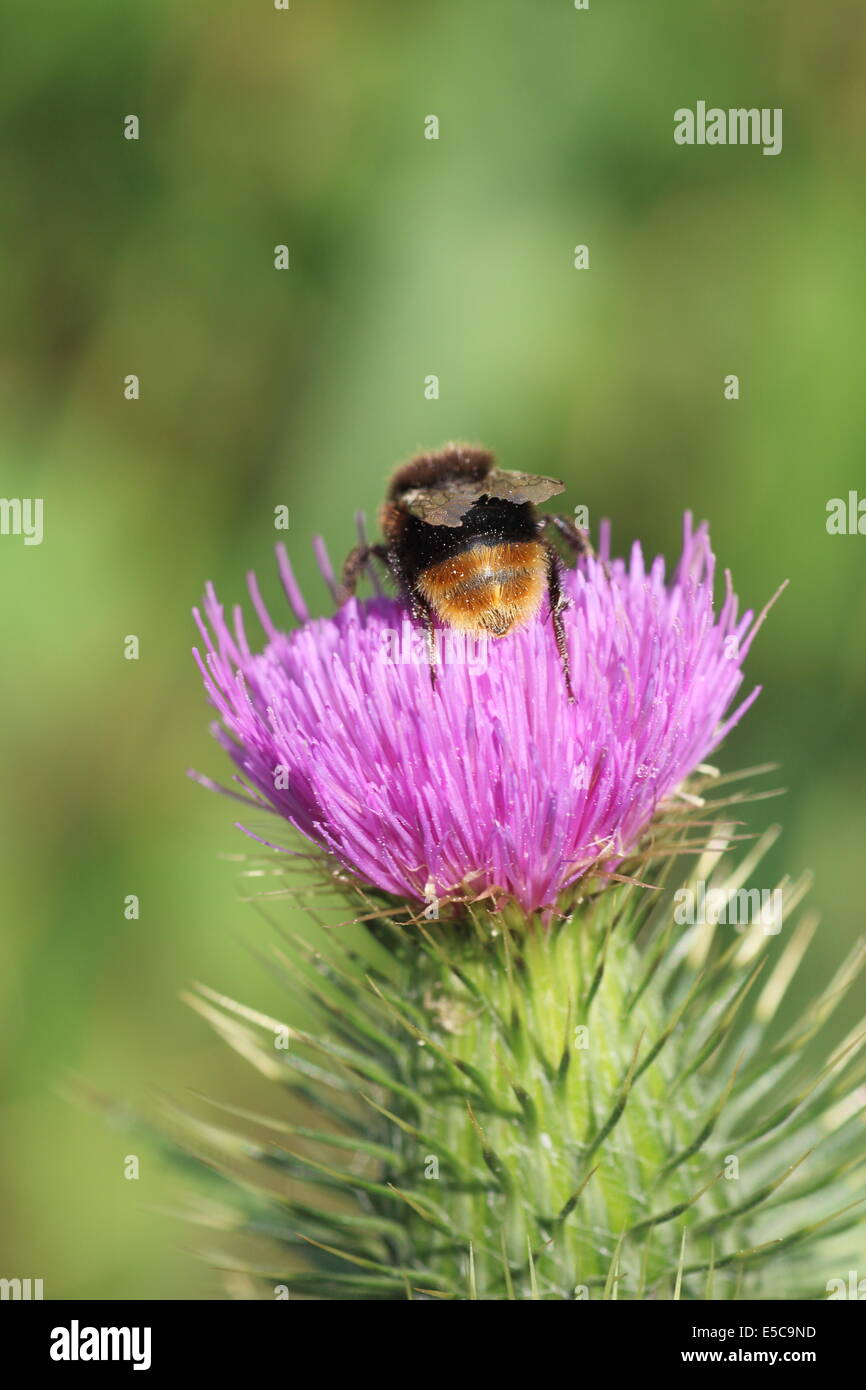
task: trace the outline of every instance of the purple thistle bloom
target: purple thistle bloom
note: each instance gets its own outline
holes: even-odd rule
[[[585,558],[562,575],[575,704],[569,703],[547,608],[526,628],[452,661],[445,646],[434,689],[421,638],[402,599],[349,600],[330,617],[310,619],[282,547],[278,551],[282,583],[300,626],[288,633],[276,629],[250,576],[250,596],[268,639],[261,654],[250,651],[239,608],[230,627],[211,585],[197,619],[207,651],[195,654],[220,721],[214,732],[236,764],[252,805],[273,809],[362,882],[418,904],[489,894],[499,905],[514,899],[526,913],[555,908],[565,890],[589,871],[611,873],[637,841],[663,799],[672,794],[727,734],[760,692],[757,688],[729,714],[742,680],[741,664],[767,611],[740,616],[729,574],[719,615],[713,608],[714,559],[705,522],[695,531],[686,513],[682,558],[669,585],[659,556],[648,570],[637,542],[628,561],[609,559],[609,527],[603,527],[599,559]],[[320,565],[333,590],[330,565],[320,549]]]

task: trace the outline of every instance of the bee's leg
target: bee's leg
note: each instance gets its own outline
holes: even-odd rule
[[[355,515],[357,538],[357,549],[365,551],[370,555],[371,551],[366,528],[366,518],[364,512],[359,510]],[[381,597],[384,591],[375,565],[367,563],[365,568],[373,589],[375,597]],[[389,551],[388,556],[388,567],[392,569],[392,558]]]
[[[553,527],[577,559],[582,555],[593,557],[595,552],[590,540],[588,531],[577,527],[571,518],[558,514],[545,514],[541,519],[542,532],[549,527]],[[607,578],[612,578],[607,562],[601,561],[602,568]]]
[[[548,593],[554,634],[564,678],[567,696],[570,703],[576,703],[571,680],[568,648],[562,613],[568,602],[562,593],[561,580],[561,560],[555,549],[549,542],[545,542],[547,565]]]
[[[553,528],[565,543],[571,552],[577,557],[584,555],[593,556],[594,552],[590,540],[588,531],[577,527],[571,518],[560,514],[546,514],[541,517],[541,525],[543,530]]]
[[[341,575],[341,603],[355,595],[358,582],[363,573],[370,570],[370,560],[377,559],[391,572],[390,554],[386,546],[376,544],[372,545],[360,544],[354,547],[345,560]]]
[[[410,605],[413,618],[424,626],[425,632],[431,685],[435,690],[437,675],[437,652],[434,621],[432,608],[415,592],[411,592],[410,597]]]

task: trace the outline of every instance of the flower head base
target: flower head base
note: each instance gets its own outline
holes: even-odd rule
[[[766,612],[740,616],[729,578],[718,616],[713,605],[714,560],[705,523],[695,530],[686,514],[682,557],[669,585],[661,557],[647,569],[637,542],[628,561],[609,558],[609,532],[603,528],[599,558],[586,558],[562,576],[575,702],[568,701],[548,610],[523,630],[470,651],[444,642],[435,686],[404,602],[384,597],[350,601],[328,618],[309,619],[284,552],[279,553],[284,588],[301,625],[289,633],[276,630],[251,576],[250,594],[268,639],[262,653],[251,652],[238,609],[231,628],[211,587],[199,623],[207,652],[200,664],[210,699],[221,719],[214,732],[236,763],[253,806],[272,808],[363,883],[418,904],[488,896],[499,906],[513,900],[526,914],[555,908],[565,891],[589,872],[613,873],[652,819],[658,807],[716,747],[757,696],[758,688],[730,712],[742,679],[741,664]]]

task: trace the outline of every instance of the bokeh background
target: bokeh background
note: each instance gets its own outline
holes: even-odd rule
[[[44,497],[45,543],[0,536],[3,659],[0,1012],[3,1075],[0,1275],[44,1278],[46,1298],[220,1297],[188,1228],[162,1213],[178,1184],[146,1150],[138,1183],[122,1179],[129,1138],[59,1094],[70,1073],[135,1106],[196,1088],[250,1103],[256,1082],[177,997],[192,977],[268,1009],[277,991],[249,950],[264,934],[229,856],[245,849],[230,804],[184,779],[186,767],[224,773],[193,664],[191,608],[209,577],[232,602],[253,565],[273,599],[274,507],[290,507],[289,547],[315,610],[328,607],[309,549],[320,530],[339,559],[352,542],[354,509],[373,512],[393,463],[452,438],[487,442],[506,467],[563,475],[569,503],[612,518],[619,547],[635,538],[674,559],[685,507],[711,520],[715,548],[747,604],[760,606],[785,577],[792,581],[750,656],[746,673],[765,693],[717,759],[725,769],[776,760],[787,798],[751,808],[751,824],[784,823],[763,882],[810,868],[821,925],[802,989],[828,978],[862,928],[866,745],[866,537],[826,534],[827,499],[863,489],[866,265],[863,250],[866,12],[859,0],[593,0],[585,13],[566,0],[293,0],[285,13],[266,0],[100,0],[9,6],[2,55],[2,334],[0,441],[3,496]],[[697,103],[784,108],[784,149],[676,147],[673,111]],[[590,246],[590,269],[573,269],[575,244]],[[141,400],[123,399],[128,373],[140,376]],[[140,140],[123,139],[125,115],[140,117]],[[274,270],[274,246],[290,247],[290,270]],[[740,400],[723,398],[726,374],[740,376]],[[141,895],[140,920],[123,917],[128,893]],[[140,660],[124,660],[125,635],[140,637]],[[440,118],[439,141],[423,138],[428,114]],[[427,375],[440,377],[440,399],[424,399]]]

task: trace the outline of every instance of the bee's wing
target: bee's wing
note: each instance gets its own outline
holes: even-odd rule
[[[454,478],[442,480],[432,487],[411,489],[402,494],[399,500],[413,516],[430,525],[454,527],[460,526],[463,516],[479,498],[488,491],[487,482],[481,485],[475,480]]]
[[[443,480],[434,487],[411,489],[401,495],[400,502],[410,513],[429,525],[459,527],[466,513],[479,498],[486,496],[518,503],[540,503],[565,490],[565,485],[556,479],[523,473],[492,469],[482,482],[456,478]]]
[[[565,484],[558,480],[548,477],[519,472],[493,469],[485,481],[484,490],[488,496],[520,503],[529,502],[535,504],[543,502],[565,490]]]

